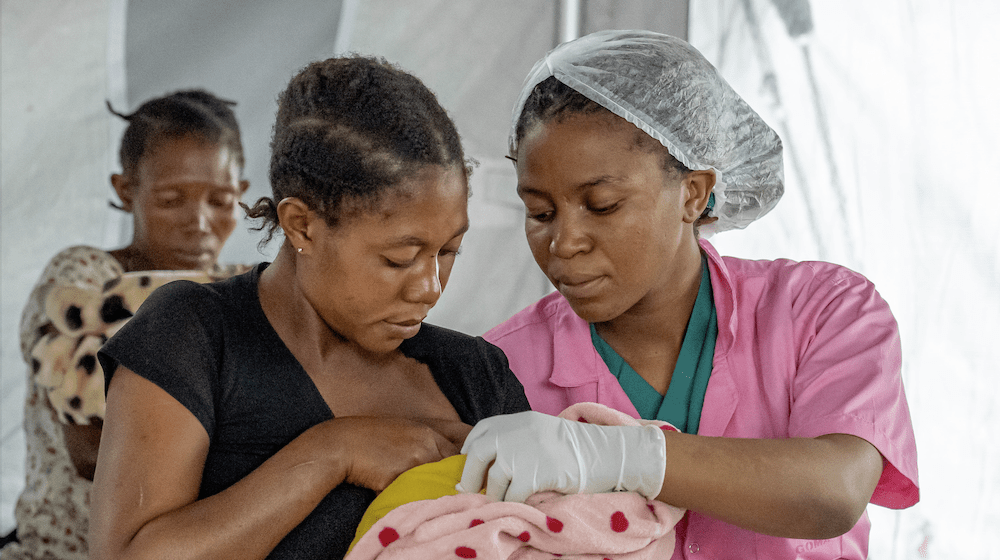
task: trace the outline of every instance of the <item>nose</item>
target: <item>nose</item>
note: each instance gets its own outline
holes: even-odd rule
[[[551,236],[549,246],[549,250],[552,255],[561,259],[568,259],[579,253],[583,253],[589,250],[590,240],[583,226],[583,218],[572,212],[563,212],[555,217],[551,223]]]
[[[208,202],[200,201],[191,210],[190,226],[194,229],[201,233],[211,233],[211,225],[213,213],[213,208]]]
[[[414,303],[421,303],[430,306],[434,306],[442,294],[442,284],[440,278],[440,269],[438,257],[437,255],[425,261],[415,268],[403,295],[407,301]]]

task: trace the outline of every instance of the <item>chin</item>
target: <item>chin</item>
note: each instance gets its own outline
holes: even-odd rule
[[[178,270],[197,270],[211,268],[217,263],[217,255],[206,253],[201,256],[197,257],[188,256],[176,258],[174,261]]]
[[[373,356],[382,356],[390,354],[398,350],[399,346],[402,344],[402,340],[395,340],[391,341],[369,342],[356,342],[356,345],[365,352]]]
[[[589,323],[603,323],[614,319],[621,315],[623,312],[615,308],[608,302],[597,300],[573,300],[566,298],[574,312],[581,318]]]
[[[376,336],[374,337],[365,337],[354,340],[354,344],[368,353],[374,355],[384,355],[397,351],[399,347],[407,337],[391,336]]]

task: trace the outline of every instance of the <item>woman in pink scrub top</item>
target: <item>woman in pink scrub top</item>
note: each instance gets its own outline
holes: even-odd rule
[[[486,339],[504,349],[534,411],[481,420],[461,450],[469,456],[459,489],[476,492],[485,482],[487,495],[517,501],[537,491],[588,492],[631,490],[690,511],[678,527],[674,558],[867,558],[869,526],[867,503],[902,509],[918,502],[915,442],[902,383],[899,333],[890,309],[866,278],[845,268],[823,262],[752,261],[720,256],[701,235],[745,227],[774,207],[784,190],[780,139],[694,48],[679,39],[645,31],[601,31],[555,48],[531,70],[514,111],[510,147],[526,212],[525,231],[535,260],[557,290],[487,333]],[[552,417],[571,403],[600,402],[637,417],[669,420],[681,433],[647,428],[596,426]]]

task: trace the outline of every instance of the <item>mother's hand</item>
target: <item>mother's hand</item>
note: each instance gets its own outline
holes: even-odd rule
[[[215,495],[200,498],[200,487],[211,439],[196,416],[159,386],[121,366],[111,379],[107,401],[107,412],[91,500],[90,550],[93,558],[164,558],[177,556],[181,541],[185,558],[265,558],[285,536],[303,521],[333,488],[345,481],[380,491],[407,468],[456,454],[459,447],[433,428],[418,421],[391,418],[339,417],[309,428],[236,483]]]
[[[454,444],[459,449],[463,446],[466,438],[474,427],[459,420],[453,420],[437,418],[411,418],[432,428]]]
[[[380,491],[390,484],[399,474],[413,467],[458,454],[459,447],[439,431],[422,421],[395,418],[357,417],[340,417],[329,421],[335,428],[337,441],[332,449],[345,450],[345,482]],[[442,430],[454,435],[456,427],[442,426]]]

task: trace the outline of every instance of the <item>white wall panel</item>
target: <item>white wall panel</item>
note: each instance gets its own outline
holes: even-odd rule
[[[5,534],[13,527],[13,504],[23,484],[24,444],[22,422],[26,368],[20,353],[18,337],[19,316],[30,290],[50,257],[70,244],[101,244],[110,211],[107,202],[111,196],[107,151],[109,128],[104,109],[108,77],[106,50],[110,2],[99,0],[80,2],[69,0],[4,0],[2,4],[2,91],[0,95],[2,125],[0,179],[2,262],[2,318],[0,333],[0,530]]]
[[[434,90],[459,127],[468,154],[482,162],[473,177],[470,211],[472,225],[446,293],[430,318],[433,322],[478,335],[551,289],[530,256],[523,234],[523,211],[515,194],[514,168],[505,159],[510,112],[528,69],[555,44],[558,14],[553,0],[304,0],[231,2],[130,0],[94,0],[2,0],[3,105],[2,170],[2,378],[0,532],[11,529],[13,504],[23,484],[24,445],[21,424],[25,370],[18,348],[17,325],[28,291],[50,257],[69,244],[86,243],[111,250],[130,239],[129,217],[107,209],[112,195],[107,176],[118,169],[115,153],[123,124],[106,113],[104,99],[111,99],[118,110],[131,111],[144,99],[182,88],[203,87],[239,103],[235,110],[243,129],[251,201],[271,191],[267,182],[268,144],[278,94],[291,76],[308,62],[347,50],[383,56],[420,77]],[[590,0],[583,2],[582,31],[641,26],[683,36],[687,17],[686,0]],[[277,242],[258,253],[259,235],[240,227],[221,254],[226,262],[254,262],[273,257]]]
[[[899,513],[870,505],[873,526],[870,555],[874,559],[1000,559],[1000,443],[994,431],[1000,424],[1000,379],[995,347],[1000,334],[1000,235],[995,211],[1000,187],[994,168],[1000,148],[1000,77],[996,70],[1000,41],[1000,4],[990,0],[967,0],[954,2],[759,0],[710,0],[691,3],[690,39],[779,133],[786,146],[786,195],[773,212],[746,230],[723,233],[713,240],[722,253],[753,258],[821,259],[841,263],[870,277],[893,310],[900,327],[903,349],[903,374],[917,438],[922,499],[917,506]]]

